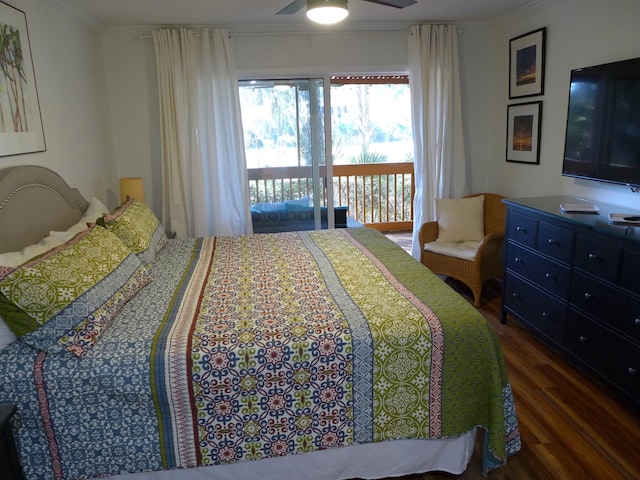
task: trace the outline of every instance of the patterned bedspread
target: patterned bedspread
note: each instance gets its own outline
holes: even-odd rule
[[[19,442],[27,478],[88,478],[102,475],[243,461],[360,443],[397,439],[455,437],[478,425],[486,430],[485,469],[496,468],[520,447],[513,399],[498,339],[484,319],[470,304],[376,231],[364,228],[170,241],[152,267],[153,281],[124,307],[115,323],[83,359],[37,352],[16,342],[0,353],[0,403],[19,403]]]

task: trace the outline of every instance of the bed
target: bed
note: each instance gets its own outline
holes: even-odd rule
[[[443,282],[381,234],[369,227],[195,239],[168,239],[153,212],[132,198],[109,214],[97,199],[88,200],[51,170],[33,165],[0,169],[0,314],[17,334],[0,349],[0,404],[18,405],[12,425],[26,479],[70,479],[104,477],[132,480],[189,478],[280,478],[315,479],[381,478],[428,471],[463,473],[473,452],[476,430],[484,435],[483,471],[501,467],[520,447],[516,410],[503,357],[496,335],[481,314]]]

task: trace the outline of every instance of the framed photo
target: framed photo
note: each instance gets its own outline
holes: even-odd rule
[[[2,38],[0,45],[0,156],[4,156],[44,151],[46,149],[31,52],[25,12],[0,1],[0,34]]]
[[[539,164],[539,152],[541,123],[542,105],[541,101],[512,105],[508,105],[507,118],[507,135],[506,158],[508,162]]]
[[[510,40],[509,75],[509,98],[517,98],[544,94],[545,43],[546,33],[546,27],[528,33]]]

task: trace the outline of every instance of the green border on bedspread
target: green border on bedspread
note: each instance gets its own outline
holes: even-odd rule
[[[445,339],[456,339],[456,348],[446,348],[444,359],[444,374],[447,388],[443,388],[443,410],[444,436],[450,436],[478,425],[489,425],[488,418],[478,424],[468,399],[494,396],[495,381],[486,381],[484,372],[488,369],[494,370],[500,386],[506,386],[508,382],[500,348],[496,337],[487,322],[476,309],[437,277],[429,272],[425,273],[425,268],[408,255],[398,254],[394,245],[389,245],[389,241],[383,236],[372,233],[370,229],[360,231],[350,231],[351,236],[363,243],[381,260],[397,279],[431,307],[442,323]],[[477,355],[487,355],[483,358],[468,358],[469,352],[473,352]],[[502,400],[501,397],[498,412],[502,413]]]
[[[429,305],[441,321],[444,330],[445,344],[442,385],[442,437],[455,436],[475,426],[481,427],[488,432],[484,450],[483,473],[505,464],[507,457],[516,453],[521,447],[514,401],[502,350],[497,336],[483,316],[468,302],[408,254],[404,255],[402,249],[378,232],[366,228],[347,230],[356,240],[364,244],[375,256],[381,260],[397,279]],[[455,345],[446,342],[455,338]],[[470,357],[469,352],[475,355]]]

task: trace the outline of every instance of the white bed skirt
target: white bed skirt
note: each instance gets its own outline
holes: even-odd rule
[[[452,439],[434,440],[402,440],[365,444],[282,457],[277,457],[256,461],[248,461],[225,465],[113,476],[107,478],[113,480],[236,480],[246,479],[277,480],[288,478],[299,480],[342,480],[355,478],[368,479],[375,479],[400,476],[431,471],[440,471],[455,474],[460,474],[465,471],[474,450],[476,428],[461,436]]]

